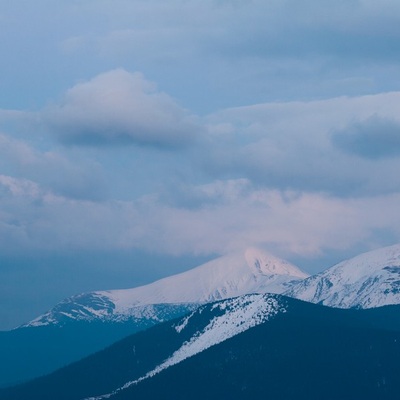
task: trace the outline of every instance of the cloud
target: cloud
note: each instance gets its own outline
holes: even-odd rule
[[[400,93],[395,92],[378,95],[349,98],[345,97],[308,102],[269,103],[224,110],[202,119],[208,125],[205,133],[192,145],[175,152],[156,152],[147,146],[113,146],[107,150],[77,146],[59,146],[53,142],[15,140],[4,134],[0,136],[0,165],[3,175],[0,181],[1,236],[7,248],[84,249],[91,251],[102,248],[114,251],[125,249],[139,249],[170,254],[209,254],[222,253],[245,245],[262,243],[281,254],[299,254],[307,257],[319,254],[327,249],[344,249],[368,240],[378,241],[379,232],[387,232],[386,237],[400,238],[396,218],[392,215],[399,195],[400,177],[392,173],[400,168],[400,159],[395,157],[367,158],[338,147],[332,138],[354,125],[354,121],[395,121]],[[109,196],[96,196],[96,187],[101,189],[103,182]],[[93,98],[91,83],[89,81],[89,98]]]
[[[31,181],[24,179],[16,179],[9,176],[4,175],[0,175],[0,185],[2,185],[2,188],[8,190],[12,196],[26,196],[30,198],[34,199],[38,197],[40,192],[38,185]]]
[[[324,67],[331,68],[341,57],[341,66],[363,62],[373,63],[398,62],[399,34],[397,30],[399,6],[390,0],[386,1],[378,7],[367,1],[356,1],[335,3],[311,1],[298,2],[291,0],[283,2],[268,2],[268,4],[258,1],[234,7],[228,2],[224,4],[225,11],[230,15],[225,19],[227,33],[216,41],[220,51],[226,51],[233,57],[245,56],[261,58],[291,60],[305,58],[309,65],[315,63],[315,59],[324,60]],[[237,40],[231,40],[233,34]]]
[[[175,49],[179,48],[185,58],[188,51],[204,54],[204,50],[239,58],[245,55],[260,58],[303,58],[308,56],[321,57],[333,57],[347,56],[345,62],[362,58],[377,62],[383,62],[378,56],[397,60],[399,34],[397,28],[400,7],[391,0],[385,0],[377,6],[368,1],[357,1],[334,3],[321,3],[314,0],[298,2],[294,0],[265,2],[258,0],[252,2],[236,1],[220,1],[188,2],[170,1],[167,8],[162,2],[152,1],[145,4],[141,2],[133,2],[123,8],[105,3],[101,12],[107,13],[114,26],[121,26],[98,38],[102,52],[132,54],[137,50],[141,56],[158,59],[158,52],[174,54],[174,59],[180,58]],[[149,44],[158,51],[149,53],[147,49]],[[100,6],[96,5],[91,11],[99,14]],[[127,13],[127,6],[133,11]]]
[[[43,112],[43,121],[59,138],[65,144],[98,146],[105,145],[123,145],[132,144],[153,146],[163,148],[178,148],[186,145],[191,142],[200,131],[196,118],[178,106],[176,102],[169,96],[157,90],[154,84],[148,81],[139,73],[130,73],[122,69],[117,69],[99,75],[87,82],[81,83],[68,90],[62,104],[50,106]]]
[[[364,121],[353,123],[348,126],[343,130],[335,133],[332,137],[333,144],[345,152],[369,159],[379,159],[387,157],[396,157],[400,155],[400,122],[393,120],[377,116],[373,116]]]
[[[102,202],[72,199],[58,195],[33,181],[21,178],[16,178],[6,175],[0,175],[0,243],[0,251],[5,253],[16,251],[42,250],[59,251],[73,249],[95,250],[121,248],[118,244],[121,236],[126,232],[126,226],[134,215],[131,211],[131,205],[116,201]]]
[[[379,231],[389,232],[391,237],[400,239],[400,221],[397,213],[399,194],[356,199],[340,199],[318,193],[305,193],[262,189],[243,181],[218,181],[205,185],[194,186],[188,190],[206,193],[208,200],[200,207],[187,207],[177,204],[166,204],[164,200],[156,196],[147,196],[135,201],[120,201],[114,200],[99,202],[67,199],[44,189],[32,181],[0,175],[0,249],[4,254],[18,250],[61,251],[81,250],[90,251],[118,251],[132,249],[143,249],[158,254],[182,255],[187,254],[207,255],[227,252],[253,244],[264,244],[272,251],[287,257],[298,255],[310,257],[319,255],[326,250],[339,250],[370,242],[379,242]]]
[[[184,2],[172,0],[167,5],[159,0],[150,2],[121,0],[75,4],[64,3],[52,8],[41,0],[20,10],[16,5],[4,9],[4,36],[6,40],[0,44],[0,51],[9,54],[8,62],[2,65],[10,78],[3,84],[4,104],[26,108],[39,107],[79,77],[86,79],[102,71],[121,66],[128,70],[140,70],[158,82],[162,88],[197,113],[208,112],[225,107],[279,99],[283,100],[324,98],[346,94],[370,93],[398,89],[397,68],[399,49],[399,5],[391,0],[384,0],[377,6],[370,1],[329,2],[307,1],[224,1]],[[17,15],[23,30],[16,30],[14,21]],[[45,74],[40,60],[48,60]],[[29,75],[25,70],[25,65],[29,65]]]
[[[400,92],[394,92],[375,96],[343,97],[326,100],[305,102],[269,103],[224,110],[209,117],[210,151],[204,155],[204,167],[213,178],[245,178],[264,187],[286,190],[295,190],[310,192],[325,192],[335,196],[366,196],[398,192],[400,185],[400,178],[392,172],[400,167],[400,159],[395,157],[399,152],[399,140],[396,105],[400,98]],[[368,121],[362,124],[353,124],[357,120]]]
[[[49,150],[42,150],[37,147],[37,143],[30,143],[25,140],[19,139],[15,139],[5,134],[0,134],[0,169],[3,174],[8,174],[17,179],[27,179],[40,185],[45,189],[50,190],[56,194],[76,199],[94,200],[99,201],[107,197],[107,189],[108,185],[105,181],[105,175],[102,166],[94,160],[88,160],[87,157],[82,157],[71,154],[63,154],[55,149]]]
[[[157,195],[158,200],[165,205],[177,208],[182,208],[192,210],[204,208],[213,205],[218,205],[234,203],[238,199],[251,188],[251,182],[246,179],[229,179],[227,180],[218,180],[203,184],[188,184],[181,181],[173,183],[163,190]]]
[[[392,238],[400,238],[396,209],[399,198],[398,194],[356,199],[341,199],[319,193],[306,193],[265,189],[247,184],[245,190],[235,191],[233,196],[231,189],[235,183],[231,181],[225,185],[220,182],[215,182],[215,188],[221,188],[213,195],[219,200],[205,202],[202,207],[190,208],[172,204],[168,205],[156,198],[148,198],[141,204],[137,204],[137,223],[124,237],[126,244],[135,243],[142,248],[175,254],[185,253],[202,254],[222,253],[245,247],[250,244],[265,245],[272,251],[290,258],[294,255],[313,257],[321,255],[324,251],[348,249],[362,243],[364,247],[370,242],[379,243],[378,230],[390,232]],[[237,186],[243,189],[243,181],[238,181]],[[219,190],[225,186],[225,195]],[[386,211],[377,214],[378,209]],[[221,196],[225,198],[223,202]]]

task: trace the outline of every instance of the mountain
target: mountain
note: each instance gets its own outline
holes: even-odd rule
[[[260,249],[254,248],[249,248],[243,252],[238,252],[223,256],[188,271],[162,279],[147,285],[130,289],[102,291],[81,294],[65,300],[46,313],[24,326],[41,326],[49,324],[63,324],[71,320],[78,321],[121,321],[140,317],[143,313],[153,315],[153,304],[200,304],[250,293],[281,293],[288,289],[295,283],[309,276],[288,262],[273,256]]]
[[[318,274],[297,283],[285,293],[285,295],[310,302],[323,304],[331,307],[350,308],[370,308],[393,304],[400,304],[400,244],[382,248],[362,254],[338,264]]]
[[[189,271],[160,280],[148,285],[131,289],[104,291],[80,294],[64,300],[49,311],[19,328],[8,332],[0,332],[0,387],[22,382],[52,371],[99,350],[128,335],[180,316],[193,310],[203,303],[253,292],[282,292],[307,275],[294,266],[259,249],[250,248],[243,252],[239,252],[221,257]]]
[[[118,323],[131,322],[139,324],[143,323],[150,325],[165,321],[196,308],[199,304],[180,302],[176,304],[172,303],[150,304],[131,304],[128,308],[123,308],[120,301],[116,300],[112,301],[109,295],[104,292],[93,292],[91,293],[85,293],[73,296],[62,301],[49,311],[21,327],[38,327],[52,325],[63,326],[75,322],[113,322]]]
[[[400,390],[400,366],[398,362],[400,354],[400,306],[390,306],[367,310],[348,310],[331,308],[277,295],[253,294],[203,305],[185,317],[163,323],[123,339],[104,350],[49,375],[17,387],[0,390],[0,400],[52,400],[151,399],[247,399],[252,398],[281,400],[286,399],[396,399]]]
[[[68,319],[68,322],[63,321],[59,324],[52,324],[30,327],[23,327],[9,331],[0,332],[0,387],[4,387],[22,382],[48,373],[100,350],[129,335],[148,328],[158,323],[176,318],[183,315],[199,305],[188,305],[160,304],[145,307],[140,310],[143,312],[132,318],[118,322],[93,320],[85,321],[76,321]]]

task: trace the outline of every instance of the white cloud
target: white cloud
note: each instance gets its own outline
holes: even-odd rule
[[[101,145],[121,145],[130,144],[149,145],[159,147],[180,147],[190,143],[200,130],[195,117],[179,107],[175,101],[165,93],[159,92],[154,84],[148,81],[139,73],[130,73],[121,69],[116,69],[99,75],[89,81],[78,84],[67,91],[64,101],[61,105],[49,106],[43,113],[43,120],[56,135],[66,144]]]
[[[393,236],[400,239],[399,220],[395,211],[400,198],[398,194],[356,199],[341,199],[318,193],[283,192],[278,190],[260,189],[247,184],[245,190],[230,192],[234,182],[229,181],[224,196],[221,190],[213,192],[218,201],[204,202],[202,207],[191,208],[167,205],[155,199],[147,198],[142,204],[136,203],[137,219],[128,232],[122,236],[124,246],[135,245],[149,250],[177,254],[193,253],[198,254],[222,253],[253,244],[262,244],[281,255],[291,257],[298,255],[309,257],[316,257],[328,250],[346,250],[361,244],[368,247],[368,243],[379,244],[379,235],[375,236],[375,230],[386,230],[392,232]],[[215,187],[225,186],[220,182],[215,182]],[[237,182],[239,188],[243,188],[243,182]],[[225,197],[225,201],[221,201],[221,195]]]
[[[319,193],[274,190],[255,186],[244,179],[212,182],[208,184],[188,187],[186,191],[200,195],[201,199],[195,208],[186,204],[166,204],[163,197],[148,196],[132,201],[111,200],[99,202],[83,200],[74,200],[55,194],[32,181],[0,175],[0,247],[3,252],[30,250],[80,250],[93,251],[100,250],[144,249],[152,252],[177,255],[192,254],[205,255],[228,252],[243,247],[260,244],[282,256],[290,258],[294,256],[311,257],[321,256],[325,251],[341,251],[361,245],[365,248],[386,244],[378,232],[390,232],[391,237],[400,240],[400,217],[397,212],[400,199],[400,194],[382,195],[369,198],[338,198]]]
[[[388,93],[379,95],[354,98],[343,97],[324,101],[262,104],[222,111],[206,118],[209,133],[192,146],[178,153],[162,152],[163,157],[149,149],[136,148],[134,153],[114,147],[105,151],[66,147],[41,151],[24,141],[13,139],[6,135],[0,135],[0,151],[3,174],[1,181],[2,237],[8,237],[5,243],[13,242],[15,246],[62,248],[66,246],[91,249],[102,248],[117,249],[138,248],[173,254],[203,254],[222,253],[241,246],[262,243],[283,255],[315,256],[327,250],[343,250],[369,241],[379,243],[378,231],[388,231],[392,238],[400,238],[396,213],[400,182],[394,171],[400,168],[400,158],[366,159],[343,151],[331,141],[338,130],[343,133],[357,121],[368,121],[371,116],[394,120],[398,119],[396,109],[400,93]],[[91,82],[78,86],[66,104],[74,110],[81,104],[89,104],[98,88],[102,94],[106,85],[98,85]],[[91,193],[96,186],[91,184],[108,169],[107,176],[114,182],[109,182],[110,196],[105,198],[72,195],[67,191],[70,185],[82,187],[82,193]],[[140,78],[137,83],[139,92],[145,97],[152,87],[148,82]],[[132,90],[116,93],[117,103],[130,102]],[[123,83],[127,73],[122,72]]]
[[[30,198],[35,199],[39,197],[40,192],[39,188],[37,184],[31,181],[24,179],[16,179],[9,176],[4,175],[0,175],[0,184],[12,194],[10,195],[17,197],[21,196],[25,196]]]
[[[45,250],[118,248],[118,236],[124,233],[123,227],[129,219],[129,212],[130,206],[115,202],[96,202],[84,200],[73,200],[53,193],[30,180],[0,175],[0,207],[2,211],[0,215],[0,237],[4,239],[0,246],[3,251],[27,250],[32,249]]]
[[[25,140],[19,139],[15,139],[8,135],[4,134],[0,134],[0,171],[4,174],[8,174],[16,178],[32,180],[36,182],[43,187],[57,194],[73,198],[99,200],[106,197],[107,185],[102,167],[96,160],[88,160],[86,156],[75,155],[67,153],[63,154],[59,151],[53,149],[49,150],[44,150],[38,149],[37,143],[29,143]]]
[[[263,186],[304,191],[323,191],[339,196],[354,196],[375,195],[381,193],[398,192],[400,185],[400,179],[392,170],[400,168],[400,158],[396,149],[387,149],[388,136],[393,143],[393,135],[397,135],[396,124],[400,124],[396,107],[400,99],[400,92],[357,97],[352,98],[344,97],[320,101],[279,103],[270,103],[225,110],[208,117],[212,146],[212,150],[206,156],[205,166],[211,175],[218,177],[224,176],[245,177]],[[369,157],[360,158],[356,152],[343,151],[336,143],[337,131],[341,134],[342,141],[352,141],[354,136],[354,126],[369,127],[370,121],[383,121],[390,120],[390,124],[379,124],[380,130],[390,127],[390,132],[379,131],[374,127],[374,141],[383,145],[384,150],[368,145]],[[390,160],[373,156],[374,151],[387,151],[392,155]]]

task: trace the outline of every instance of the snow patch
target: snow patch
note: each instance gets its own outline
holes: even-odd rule
[[[279,313],[286,312],[286,307],[282,301],[273,296],[253,294],[221,301],[212,305],[211,311],[225,311],[220,315],[212,318],[205,328],[199,331],[188,341],[184,342],[182,346],[176,351],[169,358],[145,375],[135,380],[128,382],[124,385],[111,393],[96,397],[92,397],[84,400],[100,400],[109,398],[121,391],[144,380],[152,377],[164,370],[185,360],[207,349],[271,319]],[[184,318],[175,328],[179,334],[186,327],[190,319],[195,313]],[[197,310],[201,313],[202,309]]]
[[[183,332],[181,331],[187,326],[190,319],[195,313],[196,312],[192,312],[192,313],[182,319],[182,320],[179,324],[174,326],[175,329],[177,333]]]

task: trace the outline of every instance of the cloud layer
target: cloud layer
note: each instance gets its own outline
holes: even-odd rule
[[[223,253],[248,244],[263,243],[282,255],[315,257],[333,249],[345,249],[369,240],[373,244],[380,239],[376,232],[390,232],[390,238],[400,237],[394,210],[400,191],[400,177],[392,172],[400,169],[398,138],[399,126],[396,104],[400,101],[399,92],[357,97],[342,97],[326,100],[260,104],[223,110],[204,117],[196,117],[181,109],[167,94],[161,93],[139,73],[130,73],[124,70],[111,70],[67,90],[62,104],[49,106],[27,118],[20,117],[25,125],[39,119],[51,127],[44,142],[20,131],[18,140],[7,133],[0,134],[2,206],[0,233],[4,240],[3,251],[13,248],[42,249],[143,249],[174,255]]]
[[[285,190],[293,190],[329,193],[334,196],[370,196],[382,193],[399,192],[400,180],[393,172],[395,168],[399,168],[399,123],[396,105],[400,99],[399,93],[389,93],[374,96],[344,97],[320,101],[305,102],[271,103],[225,110],[209,117],[210,127],[215,144],[207,159],[207,167],[213,176],[245,176],[260,185]]]

